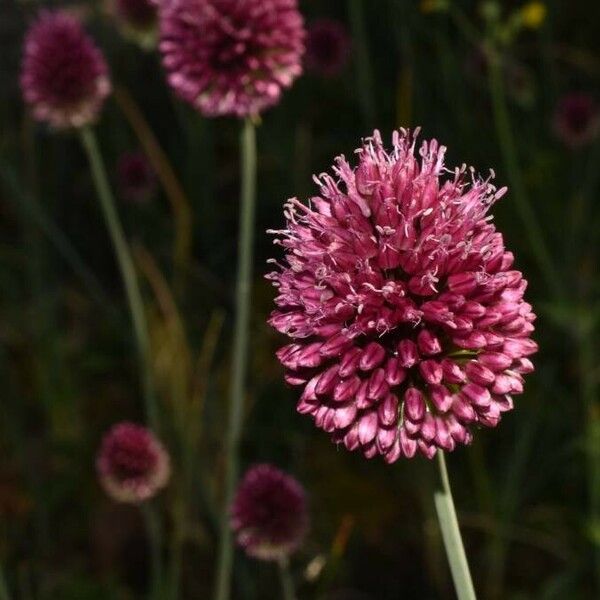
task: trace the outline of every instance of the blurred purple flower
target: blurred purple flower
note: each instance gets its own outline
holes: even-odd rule
[[[148,200],[155,194],[157,187],[157,182],[156,175],[146,156],[141,152],[131,152],[122,154],[119,158],[116,166],[118,187],[120,194],[124,199],[136,202],[143,202]]]
[[[234,115],[239,117],[254,116],[278,102],[283,88],[289,87],[300,74],[305,32],[302,17],[297,8],[297,0],[172,0],[160,8],[161,53],[170,84],[180,97],[190,103],[205,116]]]
[[[583,92],[572,92],[563,96],[559,101],[554,114],[554,129],[556,134],[563,143],[572,148],[578,148],[592,141],[597,134],[600,126],[600,112],[597,104],[592,96]]]
[[[81,127],[95,120],[111,88],[107,65],[101,52],[83,29],[78,19],[64,12],[54,12],[44,11],[28,30],[24,42],[21,76],[21,86],[24,100],[31,108],[36,119],[46,122],[55,128]]]
[[[113,426],[104,436],[96,461],[96,466],[100,482],[109,496],[118,502],[131,503],[140,503],[151,498],[166,485],[170,475],[170,460],[167,452],[159,440],[145,427],[129,422],[123,422]]]
[[[331,77],[340,73],[346,65],[350,54],[351,44],[351,38],[343,23],[332,19],[323,18],[315,21],[308,27],[306,46],[306,68],[325,77]]]
[[[285,206],[286,225],[275,242],[285,249],[285,263],[268,276],[279,291],[269,323],[293,340],[276,353],[286,369],[287,383],[304,387],[298,406],[299,412],[312,415],[317,425],[350,450],[360,449],[369,459],[379,453],[391,464],[401,456],[412,457],[418,451],[431,459],[439,448],[449,451],[472,440],[471,427],[497,425],[502,413],[513,408],[512,396],[523,392],[523,375],[534,370],[528,357],[538,349],[531,337],[535,316],[523,297],[527,284],[520,271],[510,269],[514,260],[486,212],[507,190],[493,186],[490,177],[484,180],[465,167],[449,170],[444,167],[445,148],[435,140],[423,142],[415,157],[416,135],[404,130],[394,133],[392,151],[386,151],[378,131],[358,151],[358,166],[353,170],[343,156],[337,159],[332,176],[323,173],[318,179],[321,192],[306,205],[293,198]]]
[[[276,560],[290,554],[300,546],[308,528],[308,515],[306,494],[300,483],[288,474],[268,464],[259,464],[249,469],[238,487],[231,510],[231,525],[237,537],[238,544],[251,556],[263,560]]]

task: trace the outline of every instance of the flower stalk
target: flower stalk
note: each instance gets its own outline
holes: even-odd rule
[[[146,408],[146,415],[149,426],[158,433],[158,408],[152,380],[150,346],[149,337],[142,297],[134,265],[121,223],[119,219],[113,195],[109,185],[105,167],[94,131],[91,127],[83,127],[80,131],[81,140],[88,157],[99,201],[111,239],[124,285],[131,315],[136,343]]]
[[[296,596],[294,586],[293,579],[290,572],[289,565],[289,561],[287,557],[283,556],[278,560],[278,564],[282,590],[282,596],[283,600],[296,600]]]
[[[121,223],[119,219],[113,195],[109,185],[106,170],[94,131],[91,127],[86,126],[79,129],[82,144],[87,155],[100,204],[113,245],[118,264],[123,280],[132,320],[144,395],[147,422],[156,434],[159,426],[158,408],[152,379],[150,346],[149,337],[142,297],[134,265]],[[143,507],[152,556],[151,585],[153,598],[159,593],[161,567],[160,563],[161,529],[158,517],[149,507]]]
[[[437,455],[440,474],[441,488],[434,493],[434,500],[446,552],[456,592],[459,600],[475,600],[476,597],[468,563],[459,527],[443,451],[438,450]]]
[[[225,488],[220,535],[220,544],[216,583],[215,600],[226,600],[230,597],[231,579],[233,560],[233,542],[229,524],[229,510],[234,494],[239,472],[239,447],[243,417],[245,384],[248,368],[248,351],[254,231],[256,188],[256,137],[255,126],[250,117],[244,123],[241,135],[241,205],[238,244],[238,266],[236,290],[236,312],[234,330],[228,426],[225,465]]]

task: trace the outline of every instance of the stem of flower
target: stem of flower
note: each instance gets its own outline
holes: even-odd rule
[[[162,590],[162,580],[161,537],[161,524],[155,507],[148,503],[143,503],[140,508],[143,516],[150,547],[151,574],[149,599],[154,600],[159,600],[163,597]]]
[[[440,474],[441,488],[434,493],[434,500],[445,548],[451,571],[455,589],[459,600],[475,600],[476,598],[468,563],[463,544],[458,522],[445,461],[444,453],[439,449],[437,453]]]
[[[230,594],[233,559],[233,543],[229,523],[229,508],[233,498],[238,477],[239,464],[238,455],[243,416],[244,400],[244,392],[247,370],[253,252],[253,239],[255,215],[256,180],[256,136],[254,123],[248,117],[244,124],[241,137],[241,209],[239,229],[237,286],[236,287],[236,312],[234,330],[229,413],[226,452],[225,488],[220,535],[220,544],[215,596],[215,600],[228,600]]]
[[[281,556],[278,560],[279,571],[282,589],[282,596],[283,600],[296,600],[296,596],[295,592],[293,579],[289,567],[289,559],[285,556]]]
[[[10,595],[4,571],[3,565],[0,562],[0,600],[10,600]]]
[[[504,90],[500,59],[495,52],[490,52],[489,69],[489,84],[496,130],[508,178],[514,194],[516,210],[526,230],[533,254],[543,275],[549,289],[559,298],[563,295],[559,277],[534,210],[529,200],[521,177],[513,132]]]
[[[594,366],[596,359],[594,344],[595,336],[592,328],[588,325],[579,328],[579,354],[581,370],[581,394],[583,401],[586,437],[586,451],[588,471],[589,519],[589,526],[592,531],[597,531],[600,524],[600,424],[599,407],[600,409],[597,379],[594,373]],[[600,550],[596,545],[593,559],[595,583],[597,590],[600,590]]]
[[[158,432],[158,410],[151,374],[149,337],[142,298],[134,265],[117,212],[115,202],[109,184],[104,164],[94,131],[89,127],[85,127],[80,130],[81,140],[88,157],[97,194],[114,249],[124,285],[131,315],[137,347],[138,357],[146,406],[146,415],[148,423],[154,431]]]
[[[89,127],[85,127],[80,130],[81,141],[88,157],[99,201],[112,242],[124,285],[132,319],[144,394],[147,422],[154,431],[158,433],[158,410],[152,378],[149,336],[145,315],[143,301],[132,257],[118,215],[113,195],[110,188],[104,164],[94,131]],[[157,596],[160,583],[161,559],[160,561],[161,533],[160,521],[154,510],[149,507],[143,507],[144,516],[152,554],[152,584],[153,596]]]

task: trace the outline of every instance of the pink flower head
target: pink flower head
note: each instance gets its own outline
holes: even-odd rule
[[[128,422],[123,422],[113,426],[104,436],[96,462],[99,479],[107,494],[116,501],[127,503],[140,503],[151,498],[166,485],[170,475],[170,463],[168,453],[154,434],[143,426]]]
[[[343,23],[332,19],[323,18],[313,22],[308,29],[306,45],[306,67],[312,71],[326,77],[331,77],[340,73],[347,63],[350,53],[351,41],[347,30]]]
[[[304,33],[303,19],[297,8],[297,0],[171,0],[160,7],[160,23],[161,37],[160,48],[170,84],[180,97],[188,102],[206,116],[232,115],[240,117],[253,116],[278,102],[283,88],[289,87],[301,72],[301,59],[304,48]]]
[[[464,166],[450,170],[444,167],[445,148],[435,140],[423,142],[415,156],[416,132],[394,132],[392,151],[385,150],[378,130],[357,152],[358,166],[353,170],[343,156],[337,159],[332,173],[315,178],[321,192],[306,205],[293,198],[285,205],[286,229],[274,232],[285,253],[285,262],[268,276],[279,291],[269,323],[292,340],[276,354],[286,369],[286,381],[304,388],[297,408],[350,450],[360,449],[368,458],[380,453],[390,464],[402,456],[411,457],[418,451],[431,459],[438,448],[449,451],[472,440],[472,427],[497,425],[502,413],[513,408],[512,396],[523,392],[523,375],[534,370],[528,357],[538,349],[530,337],[535,317],[523,296],[527,284],[520,272],[511,268],[513,259],[487,213],[491,205],[506,192],[506,188],[496,189],[488,179],[482,180]]]
[[[111,88],[107,65],[101,52],[84,30],[77,18],[61,11],[54,12],[44,11],[29,29],[25,37],[21,73],[21,86],[24,100],[31,108],[36,119],[46,122],[55,128],[81,127],[95,120]]]
[[[140,44],[143,48],[152,48],[156,43],[158,24],[158,6],[156,0],[112,0],[113,4],[113,11],[122,28],[124,33]]]
[[[554,119],[554,129],[557,136],[568,146],[572,148],[580,147],[592,141],[597,134],[600,126],[600,112],[597,105],[592,96],[586,93],[578,92],[573,92],[562,97],[555,110]]]
[[[116,170],[117,170],[118,188],[122,197],[127,200],[138,202],[143,202],[151,198],[156,190],[157,184],[156,175],[146,156],[141,152],[123,153],[119,158]]]
[[[231,525],[236,535],[239,545],[245,549],[248,555],[263,560],[274,560],[289,555],[301,545],[308,527],[307,501],[305,491],[298,481],[284,472],[268,464],[259,464],[249,469],[238,487],[231,510]]]

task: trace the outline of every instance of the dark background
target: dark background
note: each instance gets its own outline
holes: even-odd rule
[[[547,16],[539,26],[502,33],[524,3],[455,1],[451,12],[431,10],[434,3],[399,0],[342,1],[306,0],[300,3],[308,23],[324,15],[344,21],[352,36],[352,52],[345,70],[330,79],[307,72],[264,117],[258,130],[259,176],[251,373],[243,440],[243,466],[266,460],[290,471],[304,483],[310,496],[312,527],[307,542],[291,561],[301,598],[365,600],[454,598],[432,501],[437,466],[422,457],[388,466],[339,449],[294,409],[296,391],[287,389],[273,352],[282,342],[265,324],[274,293],[264,278],[267,258],[277,253],[265,231],[282,225],[282,203],[290,196],[306,197],[315,190],[310,175],[327,169],[338,153],[349,155],[376,126],[388,141],[394,127],[421,125],[425,137],[435,137],[448,146],[448,165],[470,163],[483,173],[493,166],[499,185],[509,185],[510,191],[495,207],[495,218],[530,285],[528,296],[538,314],[536,372],[527,379],[526,391],[497,429],[477,432],[471,448],[459,448],[448,460],[467,551],[481,599],[584,599],[600,594],[600,533],[599,280],[598,271],[600,144],[597,140],[573,150],[553,129],[554,111],[563,94],[581,90],[598,99],[600,21],[596,1],[546,1]],[[94,458],[102,433],[116,420],[144,418],[123,290],[82,150],[74,134],[55,135],[28,119],[18,88],[20,49],[25,28],[40,7],[66,3],[0,0],[0,559],[15,599],[130,599],[144,597],[148,564],[143,524],[136,509],[116,505],[106,498],[95,478]],[[86,5],[86,25],[108,57],[114,83],[131,95],[179,177],[193,211],[193,257],[185,267],[185,287],[173,293],[185,334],[173,326],[174,315],[164,312],[156,280],[141,275],[151,327],[165,438],[176,467],[171,485],[157,501],[170,533],[180,499],[186,508],[182,598],[210,597],[216,542],[215,515],[221,488],[238,212],[238,122],[233,119],[206,120],[171,96],[156,52],[144,52],[124,37],[98,1]],[[119,209],[128,237],[167,284],[172,281],[174,222],[167,194],[161,188],[149,201],[135,203],[119,197]],[[106,105],[96,131],[113,181],[119,156],[142,145],[114,97]],[[190,389],[196,389],[203,403],[190,494],[181,492],[178,427]],[[238,554],[236,566],[236,597],[251,600],[279,598],[275,567]],[[515,192],[519,185],[532,207],[552,256],[553,280],[544,278],[532,249],[531,226],[520,219]],[[498,117],[488,81],[489,65],[482,48],[491,43],[501,58],[502,89],[495,101],[508,106],[509,126]],[[320,562],[325,565],[316,578],[307,577],[306,567]],[[506,140],[514,140],[515,168],[511,169]],[[215,342],[210,364],[196,361]]]

